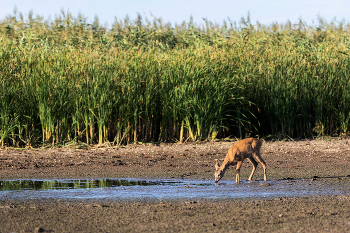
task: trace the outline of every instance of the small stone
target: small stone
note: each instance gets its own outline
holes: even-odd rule
[[[36,227],[34,231],[35,233],[40,232],[46,232],[44,231],[46,230],[41,227]]]

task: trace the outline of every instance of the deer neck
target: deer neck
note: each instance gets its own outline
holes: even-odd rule
[[[230,163],[228,159],[225,159],[220,167],[220,170],[225,171],[230,165]]]

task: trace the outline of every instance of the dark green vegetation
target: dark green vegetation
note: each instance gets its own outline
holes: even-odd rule
[[[317,27],[310,27],[301,21],[297,24],[253,25],[243,18],[238,26],[230,21],[217,25],[205,20],[203,25],[196,25],[191,20],[180,25],[165,24],[159,17],[151,21],[140,16],[135,20],[116,20],[110,29],[99,24],[97,17],[91,25],[84,16],[74,17],[63,12],[53,20],[45,20],[30,13],[27,18],[17,12],[0,20],[0,145],[17,146],[29,146],[39,143],[50,143],[58,145],[74,142],[123,144],[132,142],[200,140],[234,136],[238,137],[255,136],[266,137],[271,136],[308,137],[328,135],[337,136],[349,133],[350,119],[350,81],[349,58],[350,26],[344,23],[326,22],[320,19]]]
[[[124,186],[140,186],[169,185],[173,185],[181,182],[154,181],[142,180],[136,180],[114,179],[79,179],[67,180],[69,179],[61,180],[26,180],[0,180],[0,191],[8,191],[39,190],[49,190],[72,189],[79,189],[98,188],[102,188]]]

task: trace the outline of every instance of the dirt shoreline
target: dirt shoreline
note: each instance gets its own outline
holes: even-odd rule
[[[350,231],[350,195],[340,196],[317,196],[297,198],[283,198],[247,200],[205,200],[191,201],[185,200],[171,201],[119,202],[111,200],[89,200],[79,201],[57,200],[0,200],[0,210],[2,217],[0,224],[0,232],[126,232],[130,231],[183,232],[266,232],[345,232]],[[214,166],[214,159],[223,160],[229,147],[235,143],[227,141],[186,144],[163,144],[133,145],[122,148],[95,148],[81,149],[63,148],[31,150],[0,149],[0,180],[11,179],[35,179],[114,178],[154,178],[199,179],[213,180]],[[283,142],[264,142],[262,149],[262,156],[267,164],[267,179],[293,179],[300,178],[313,180],[318,177],[326,177],[342,182],[344,186],[349,186],[350,140],[346,139],[341,140],[335,139],[328,141],[307,140]],[[252,166],[246,160],[241,168],[241,180],[247,180]],[[263,179],[263,170],[259,164],[254,179]],[[223,179],[234,179],[235,171],[231,167]]]

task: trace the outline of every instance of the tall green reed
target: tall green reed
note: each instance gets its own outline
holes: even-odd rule
[[[140,17],[135,21],[118,19],[110,30],[100,25],[97,19],[90,25],[82,15],[75,18],[64,12],[51,23],[30,14],[27,22],[21,15],[5,18],[0,24],[0,141],[3,145],[29,146],[39,142],[59,145],[72,142],[125,144],[137,141],[192,141],[230,136],[238,137],[279,135],[293,137],[305,137],[348,134],[350,121],[349,88],[349,35],[344,25],[336,27],[322,23],[322,29],[308,27],[302,22],[294,26],[290,24],[274,24],[269,27],[261,25],[253,26],[248,19],[241,22],[238,28],[232,22],[219,26],[206,21],[205,27],[191,22],[173,27],[156,18],[151,22]]]

